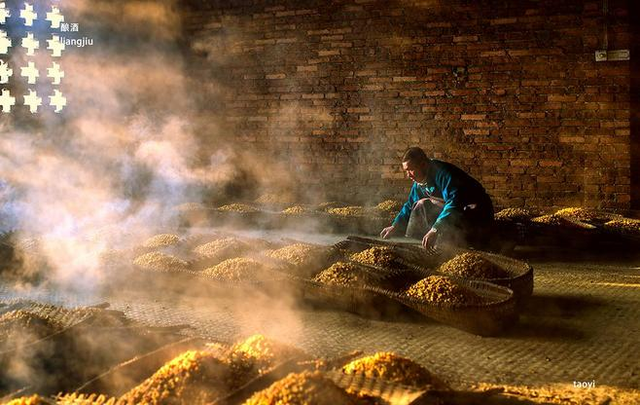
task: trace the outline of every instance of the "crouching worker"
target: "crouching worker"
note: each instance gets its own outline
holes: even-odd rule
[[[410,238],[422,239],[422,244],[425,248],[434,246],[436,242],[453,244],[459,246],[484,246],[489,241],[493,220],[493,206],[490,198],[480,183],[455,165],[441,161],[429,159],[420,147],[410,147],[402,158],[402,168],[413,182],[408,199],[389,227],[383,229],[380,236],[384,238],[404,235]]]

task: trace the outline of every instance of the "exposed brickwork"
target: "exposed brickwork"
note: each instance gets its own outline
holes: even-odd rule
[[[190,63],[194,77],[201,79],[203,116],[219,119],[225,132],[252,148],[288,162],[287,166],[310,183],[324,186],[330,196],[364,200],[406,196],[409,184],[400,170],[399,158],[408,146],[420,145],[432,156],[458,164],[481,181],[499,206],[531,206],[542,207],[584,205],[626,209],[631,206],[630,145],[630,62],[594,62],[594,51],[602,47],[604,21],[601,1],[558,0],[522,1],[395,1],[373,0],[325,1],[254,1],[190,1],[184,8],[185,36],[192,52]],[[608,35],[609,49],[629,49],[632,33],[627,2],[609,0]]]

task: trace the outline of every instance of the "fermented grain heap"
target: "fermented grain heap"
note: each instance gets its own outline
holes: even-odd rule
[[[285,262],[297,268],[304,268],[309,266],[314,267],[326,260],[327,254],[327,248],[322,246],[302,243],[296,243],[265,253],[268,257]]]
[[[262,280],[269,277],[271,272],[266,265],[250,258],[239,257],[225,260],[213,267],[208,268],[202,271],[202,273],[222,281],[249,281]],[[271,274],[272,278],[275,274]]]
[[[284,209],[281,213],[292,215],[298,214],[302,214],[310,212],[308,208],[298,205]]]
[[[219,212],[220,211],[226,212],[247,213],[252,213],[260,211],[256,208],[252,206],[245,204],[234,203],[232,204],[225,205],[218,207]]]
[[[413,285],[404,293],[409,297],[434,303],[452,305],[473,304],[479,302],[479,297],[472,291],[451,281],[448,277],[435,275],[424,278]]]
[[[0,316],[0,344],[6,341],[10,341],[23,342],[27,340],[34,340],[44,337],[62,329],[62,326],[54,320],[34,314],[30,312],[22,310],[12,310]]]
[[[350,374],[362,373],[367,377],[384,379],[393,382],[406,385],[421,387],[429,385],[439,388],[446,388],[445,384],[426,369],[413,361],[390,352],[378,352],[378,353],[352,361],[343,367],[343,372]]]
[[[394,266],[398,256],[394,252],[393,248],[384,246],[375,246],[351,255],[350,259],[355,262],[372,265],[388,267]]]
[[[7,405],[47,405],[51,402],[46,401],[41,397],[38,395],[31,395],[33,396],[25,397],[21,397],[10,401],[5,404]]]
[[[528,209],[520,208],[506,208],[502,210],[495,214],[494,218],[497,220],[505,220],[518,221],[525,222],[530,220],[534,217],[534,213]]]
[[[327,405],[356,404],[356,398],[351,396],[344,390],[318,372],[304,372],[302,373],[292,373],[283,379],[276,382],[264,390],[256,393],[243,404],[248,405],[278,405],[282,404],[297,405]]]
[[[505,278],[509,276],[506,272],[479,254],[474,252],[465,252],[454,257],[441,265],[438,269],[439,272],[449,275],[467,278],[488,279]]]
[[[165,271],[176,270],[186,270],[188,266],[188,263],[176,257],[159,252],[151,252],[142,255],[134,259],[133,264],[147,270]]]
[[[343,216],[361,216],[365,215],[365,208],[361,206],[347,206],[349,207],[335,208],[331,208],[327,210],[327,212],[334,215]]]
[[[386,200],[384,201],[379,203],[375,208],[382,211],[395,212],[399,211],[402,207],[403,206],[403,202],[402,201],[394,200]]]
[[[566,217],[582,221],[590,222],[593,221],[600,221],[618,218],[620,217],[619,215],[607,213],[593,209],[584,208],[578,207],[571,207],[567,208],[561,209],[554,214],[559,216]]]
[[[257,334],[249,337],[245,340],[234,345],[230,350],[230,358],[234,360],[241,358],[250,362],[257,371],[263,372],[269,369],[279,362],[281,362],[293,359],[303,360],[308,358],[307,354],[296,348],[274,340],[269,339],[262,335]]]
[[[548,215],[544,215],[531,219],[532,222],[536,223],[549,225],[560,226],[566,224],[566,222],[562,220],[561,216],[553,214],[546,214]]]
[[[221,261],[244,253],[249,250],[249,245],[246,243],[234,237],[230,237],[226,238],[222,238],[200,245],[193,249],[193,252],[202,257]]]
[[[365,282],[364,278],[358,273],[361,273],[356,265],[352,263],[336,262],[328,268],[322,271],[322,272],[315,276],[314,281],[329,285],[354,286]]]
[[[200,404],[209,403],[227,392],[225,384],[225,379],[230,367],[211,352],[190,350],[178,356],[163,366],[150,377],[122,396],[121,400],[127,404]]]
[[[179,243],[180,239],[178,235],[170,234],[161,234],[148,238],[142,245],[143,247],[148,248],[158,248],[175,245]]]
[[[605,223],[605,227],[613,230],[617,230],[626,232],[631,233],[640,234],[640,220],[634,219],[624,218],[620,218],[622,219],[617,219],[609,221]]]

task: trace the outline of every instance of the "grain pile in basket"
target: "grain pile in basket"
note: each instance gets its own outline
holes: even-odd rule
[[[161,234],[148,238],[142,245],[143,247],[148,248],[158,248],[175,245],[179,243],[180,239],[179,235],[169,234]]]
[[[51,403],[43,398],[36,394],[36,395],[22,397],[14,399],[6,403],[6,405],[47,405]]]
[[[246,405],[278,405],[282,404],[299,405],[325,405],[357,404],[357,399],[318,372],[303,372],[301,373],[291,373],[284,378],[276,382],[264,390],[257,392],[244,403]]]
[[[243,341],[235,344],[230,350],[230,358],[235,359],[239,358],[249,361],[255,369],[261,372],[266,371],[278,363],[293,359],[300,360],[308,359],[308,355],[302,351],[292,346],[268,338],[260,334],[256,334],[249,337]]]
[[[566,223],[567,222],[563,221],[561,216],[553,214],[546,214],[548,215],[544,215],[531,219],[531,222],[548,225],[552,225],[557,226],[565,225]]]
[[[230,204],[221,206],[217,208],[219,212],[220,211],[226,212],[245,213],[254,213],[259,211],[258,209],[252,206],[245,204],[233,203],[235,204]]]
[[[509,274],[496,265],[479,254],[474,252],[465,252],[456,256],[442,264],[438,269],[439,272],[449,275],[466,278],[487,279],[508,278]]]
[[[221,281],[257,281],[272,278],[277,274],[266,265],[253,259],[240,257],[225,260],[215,266],[204,269],[202,273]]]
[[[569,218],[587,222],[596,221],[600,221],[614,219],[621,217],[618,215],[604,212],[593,209],[578,207],[570,207],[568,208],[560,209],[554,214],[556,215]]]
[[[402,207],[404,203],[402,201],[394,200],[386,200],[384,201],[379,203],[375,208],[382,211],[395,212],[399,211]]]
[[[0,315],[0,343],[7,341],[22,341],[39,339],[56,332],[62,329],[62,325],[53,319],[45,316],[41,316],[24,310],[13,310]]]
[[[366,212],[365,208],[361,206],[347,206],[349,207],[334,208],[330,208],[326,211],[329,213],[335,215],[347,217],[358,216],[364,216]]]
[[[296,215],[303,214],[311,212],[312,211],[308,208],[303,206],[297,205],[295,206],[289,207],[283,210],[282,213],[292,215]]]
[[[474,304],[480,301],[479,297],[472,291],[461,285],[457,284],[447,277],[434,275],[424,278],[413,285],[406,290],[405,294],[412,298],[439,304],[455,305]]]
[[[356,264],[345,262],[337,262],[332,265],[314,277],[314,281],[329,285],[350,286],[361,285],[365,283],[365,280]]]
[[[173,256],[159,252],[150,252],[137,257],[133,260],[133,264],[146,270],[165,271],[178,270],[186,270],[188,266],[187,262]]]
[[[349,256],[352,261],[365,264],[387,267],[397,267],[397,261],[398,257],[393,248],[385,246],[375,246]]]
[[[190,350],[178,356],[164,365],[150,377],[121,397],[122,403],[131,404],[202,404],[209,403],[225,394],[228,390],[225,384],[225,378],[229,371],[229,367],[212,352]]]
[[[193,252],[199,256],[210,259],[220,261],[233,257],[236,257],[245,253],[249,250],[250,246],[245,242],[233,237],[228,237],[226,238],[222,238],[200,245],[193,249]]]
[[[531,220],[535,216],[532,211],[524,208],[505,208],[494,215],[495,220],[501,220],[518,221],[525,222]]]
[[[316,269],[321,266],[326,262],[328,255],[328,251],[327,247],[316,245],[301,243],[295,243],[266,253],[266,256],[286,263],[293,267],[293,271],[297,274],[304,276],[309,276],[315,273]]]
[[[343,372],[350,374],[363,374],[367,377],[372,378],[379,378],[401,384],[419,387],[430,385],[436,388],[446,388],[446,384],[441,380],[419,364],[409,359],[402,357],[390,352],[378,352],[378,353],[358,359],[352,361],[343,367]]]
[[[614,230],[640,234],[640,220],[627,218],[620,218],[622,219],[617,219],[609,221],[605,223],[605,227]]]

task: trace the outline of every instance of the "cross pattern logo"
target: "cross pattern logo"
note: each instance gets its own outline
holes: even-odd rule
[[[54,112],[59,113],[60,113],[66,104],[67,100],[62,94],[59,90],[56,89],[53,96],[49,96],[51,106],[55,107]]]
[[[10,38],[8,38],[6,31],[0,30],[0,54],[8,54],[9,48],[11,48],[12,44],[12,42]]]
[[[0,22],[1,24],[5,24],[7,20],[11,15],[9,9],[6,8],[6,4],[3,2],[1,2],[0,5]]]
[[[55,62],[53,62],[52,67],[47,69],[47,77],[51,78],[52,80],[52,84],[54,85],[58,85],[61,83],[61,79],[65,77],[64,71],[60,70],[60,65]],[[1,75],[1,71],[0,69],[0,73]]]
[[[36,91],[29,89],[29,94],[24,96],[24,105],[29,107],[31,113],[36,113],[38,109],[38,107],[42,105],[42,98],[37,95]]]
[[[9,65],[5,63],[6,62],[0,60],[0,84],[5,84],[9,82],[9,78],[13,75],[13,70],[9,68]]]
[[[11,96],[10,91],[5,89],[3,89],[0,95],[0,107],[2,108],[2,112],[4,113],[8,113],[11,111],[11,107],[15,105],[15,98]]]
[[[28,62],[27,66],[21,68],[21,76],[27,78],[27,83],[30,84],[35,84],[37,79],[39,76],[39,72],[37,68],[35,66],[34,62]]]
[[[27,33],[26,37],[22,39],[22,41],[21,46],[28,50],[26,54],[29,56],[33,56],[35,51],[35,50],[39,49],[39,42],[38,40],[34,38],[34,34],[32,33]]]
[[[33,6],[27,3],[25,3],[25,8],[20,11],[20,16],[25,22],[25,26],[30,27],[33,25],[34,20],[38,19],[37,18],[37,13],[34,12]]]
[[[47,48],[48,49],[52,51],[52,56],[55,57],[61,57],[62,53],[62,52],[66,47],[64,43],[60,38],[60,37],[56,35],[52,35],[51,39],[47,40],[48,45]]]
[[[57,29],[60,28],[60,24],[64,21],[64,17],[60,12],[58,8],[54,6],[53,5],[50,13],[49,11],[46,15],[46,20],[50,22],[51,24],[51,28]]]

